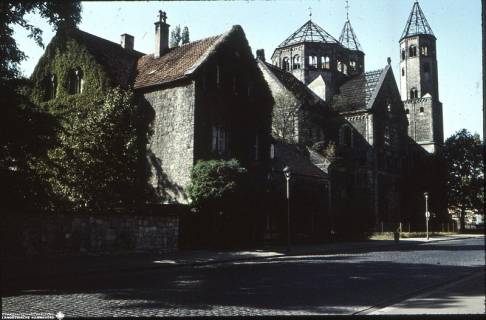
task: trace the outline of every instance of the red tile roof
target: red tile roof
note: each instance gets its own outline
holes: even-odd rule
[[[134,88],[138,88],[162,84],[183,78],[204,58],[206,54],[220,38],[224,37],[224,35],[218,35],[186,44],[179,47],[173,48],[159,58],[155,59],[152,54],[145,55],[138,60],[137,65],[137,70],[134,83]]]

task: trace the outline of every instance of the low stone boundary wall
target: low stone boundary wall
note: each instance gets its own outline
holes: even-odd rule
[[[121,215],[91,215],[59,214],[50,214],[35,216],[20,216],[13,218],[6,217],[2,226],[2,256],[6,257],[40,255],[44,256],[57,255],[108,255],[113,254],[150,252],[163,253],[176,251],[178,247],[179,227],[179,216],[145,216]]]

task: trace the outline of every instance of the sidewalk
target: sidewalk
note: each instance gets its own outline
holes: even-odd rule
[[[455,235],[444,237],[432,238],[428,240],[421,238],[414,238],[402,239],[398,244],[391,240],[372,240],[360,242],[336,243],[329,243],[313,245],[293,245],[290,252],[286,252],[286,247],[267,247],[260,249],[233,251],[190,250],[164,254],[134,254],[114,256],[85,256],[75,257],[37,258],[7,261],[2,261],[2,270],[1,277],[2,281],[9,281],[24,280],[49,277],[61,277],[97,273],[139,271],[155,269],[188,266],[196,266],[245,260],[255,260],[271,258],[288,255],[296,256],[305,255],[351,253],[386,249],[390,250],[410,248],[419,244],[465,238],[475,237],[479,235]]]

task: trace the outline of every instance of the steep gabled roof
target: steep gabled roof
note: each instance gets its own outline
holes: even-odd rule
[[[155,58],[152,54],[145,55],[138,60],[137,67],[137,72],[134,84],[134,88],[139,88],[163,84],[189,77],[208,58],[229,35],[235,32],[243,32],[240,26],[234,26],[229,31],[223,34],[211,37],[185,44],[179,47],[172,48],[159,58]]]
[[[143,55],[143,53],[133,50],[129,50],[122,48],[120,44],[115,43],[78,29],[72,29],[68,31],[70,36],[81,43],[84,44],[88,51],[92,54],[96,61],[102,65],[110,78],[117,84],[123,87],[128,87],[132,79],[131,78],[137,59]]]
[[[306,42],[311,42],[334,43],[339,43],[338,41],[318,25],[309,20],[302,26],[296,31],[281,43],[278,47],[279,48],[299,43]]]
[[[430,35],[435,37],[430,26],[429,25],[419,5],[418,1],[415,1],[411,12],[403,32],[400,41],[407,37],[418,35]]]
[[[352,50],[357,50],[362,51],[362,49],[358,40],[351,25],[349,20],[347,20],[342,30],[339,40],[340,43],[345,47]]]
[[[387,73],[390,69],[390,65],[388,65],[383,69],[381,69],[364,73],[351,79],[342,85],[339,89],[339,94],[334,97],[332,107],[337,111],[341,112],[372,109],[374,101],[384,80]]]
[[[299,145],[279,141],[275,141],[274,144],[275,149],[274,170],[281,171],[286,166],[290,167],[293,176],[297,176],[317,179],[322,180],[327,180],[328,176],[327,172],[317,166],[313,162],[315,155],[311,153],[307,147]]]
[[[277,80],[298,99],[301,101],[317,102],[320,98],[316,95],[303,83],[290,73],[275,66],[269,63],[258,60],[258,63],[263,67],[267,69],[270,73],[274,75]]]

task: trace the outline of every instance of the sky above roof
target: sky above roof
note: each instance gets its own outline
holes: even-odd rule
[[[268,60],[274,49],[308,20],[310,10],[313,21],[334,37],[338,39],[346,19],[345,2],[340,0],[322,0],[318,1],[242,1],[140,2],[84,2],[80,29],[118,43],[123,32],[135,36],[135,50],[152,54],[154,46],[154,23],[159,9],[167,12],[167,22],[173,27],[177,25],[189,27],[191,41],[227,32],[235,24],[240,24],[245,32],[252,50],[263,48]],[[420,0],[420,6],[437,39],[439,82],[439,96],[443,104],[445,138],[464,127],[472,132],[482,133],[481,4],[481,0]],[[414,0],[349,0],[349,18],[365,55],[365,67],[367,71],[383,68],[386,64],[387,57],[391,57],[395,77],[399,76],[399,40],[413,6]],[[23,30],[16,28],[15,37],[20,47],[30,58],[20,66],[26,76],[30,75],[43,52]],[[44,30],[44,40],[47,45],[53,35],[52,28],[39,16],[29,15],[30,22]]]

